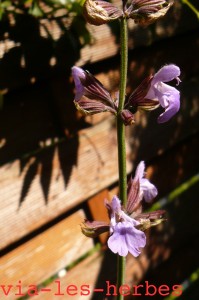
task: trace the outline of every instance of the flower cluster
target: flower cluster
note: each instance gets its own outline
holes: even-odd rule
[[[180,79],[179,80],[180,70],[178,66],[171,64],[163,67],[155,74],[148,76],[126,100],[124,108],[120,113],[120,115],[125,125],[129,125],[135,122],[135,118],[134,115],[137,110],[143,110],[150,111],[160,106],[165,110],[158,118],[158,123],[164,123],[174,116],[178,111],[180,107],[180,94],[177,89],[165,83],[165,82],[169,82],[175,79],[179,85]],[[78,67],[72,67],[72,73],[76,88],[76,93],[74,102],[77,108],[85,114],[94,114],[107,111],[116,115],[118,114],[118,95],[113,99],[111,95],[101,83],[90,73]]]
[[[126,208],[122,208],[118,197],[114,196],[111,202],[105,201],[105,205],[107,209],[110,220],[110,223],[99,221],[91,221],[85,220],[81,227],[83,234],[89,237],[95,237],[104,232],[108,231],[110,232],[110,236],[108,240],[108,246],[112,252],[117,253],[121,256],[125,256],[129,253],[136,257],[141,253],[140,248],[143,248],[146,244],[146,237],[144,231],[148,228],[156,225],[160,223],[164,220],[163,216],[165,212],[163,210],[155,211],[151,213],[142,213],[142,206],[143,198],[147,203],[157,196],[157,188],[144,177],[144,172],[145,166],[143,161],[138,165],[134,179],[131,178],[128,185],[128,199]]]

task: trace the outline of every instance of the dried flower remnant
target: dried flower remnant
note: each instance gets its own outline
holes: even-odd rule
[[[175,88],[164,83],[171,81],[175,79],[178,85],[180,81],[179,77],[180,75],[180,70],[178,66],[171,64],[172,65],[167,65],[161,68],[154,76],[150,76],[144,79],[142,83],[138,87],[129,97],[125,105],[125,110],[129,110],[133,115],[138,110],[143,110],[150,111],[155,109],[160,106],[165,110],[158,118],[158,123],[162,123],[166,122],[174,116],[178,111],[180,107],[180,92]]]
[[[150,201],[157,195],[157,191],[156,187],[144,178],[144,171],[145,167],[144,162],[141,162],[138,167],[134,178],[129,181],[128,192],[128,200],[126,209],[122,207],[118,197],[114,196],[111,202],[105,201],[105,205],[107,209],[110,220],[110,223],[95,221],[91,221],[85,220],[82,226],[82,231],[86,236],[95,237],[100,234],[107,231],[111,232],[108,241],[108,246],[112,252],[117,253],[121,256],[125,256],[129,253],[136,257],[141,253],[140,249],[146,246],[146,237],[143,231],[164,221],[163,216],[165,212],[161,210],[150,213],[142,213],[142,202],[144,198],[146,201]]]
[[[112,99],[110,94],[100,82],[90,73],[78,67],[72,67],[72,74],[75,83],[76,91],[74,102],[78,110],[85,114],[94,114],[107,111],[114,114],[117,114],[117,108],[114,101]]]
[[[108,2],[104,1],[92,0],[87,0],[84,2],[83,9],[83,14],[87,22],[93,25],[94,25],[98,26],[120,18],[123,14],[122,10],[119,9],[112,4]]]
[[[173,2],[169,2],[165,0],[132,0],[131,5],[126,9],[125,14],[128,18],[130,18],[134,19],[135,23],[141,25],[141,26],[145,26],[149,25],[165,15],[171,6],[172,6]]]

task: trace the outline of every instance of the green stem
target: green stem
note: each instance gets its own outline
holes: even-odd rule
[[[191,1],[186,0],[182,0],[182,2],[188,6],[196,15],[199,20],[199,12],[196,8],[192,3],[189,2]]]
[[[119,179],[119,195],[121,202],[122,206],[125,207],[127,202],[127,185],[126,162],[126,158],[125,135],[125,127],[120,117],[120,113],[123,109],[125,100],[126,92],[127,75],[128,59],[128,36],[127,25],[127,21],[125,18],[121,20],[120,27],[121,58],[120,71],[120,79],[119,102],[118,108],[117,127],[118,151],[118,157]],[[117,280],[117,284],[118,290],[121,285],[125,284],[124,283],[125,279],[125,266],[126,262],[125,257],[118,256],[118,267]],[[119,290],[118,292],[117,300],[123,300],[124,296],[120,295]]]

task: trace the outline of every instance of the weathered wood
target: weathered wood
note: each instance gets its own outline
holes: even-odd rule
[[[73,268],[62,278],[57,278],[58,282],[54,281],[45,288],[50,289],[50,292],[45,292],[39,291],[39,295],[34,298],[37,299],[47,299],[49,300],[54,299],[55,295],[58,291],[58,285],[62,293],[62,299],[68,299],[69,297],[67,290],[68,286],[75,285],[76,289],[76,293],[72,298],[76,300],[82,299],[81,291],[83,284],[85,289],[89,291],[89,295],[84,295],[84,298],[88,300],[92,298],[96,299],[105,297],[108,292],[113,294],[114,288],[108,289],[108,285],[116,285],[116,255],[112,254],[108,249],[107,251],[99,252],[93,254],[88,257]],[[149,263],[148,259],[146,254],[142,254],[138,259],[129,256],[127,260],[126,275],[126,279],[125,283],[132,287],[132,277],[135,279],[134,284],[135,284],[142,278],[148,267]],[[101,289],[101,292],[96,290]]]
[[[150,161],[150,165],[147,169],[147,177],[157,186],[158,190],[158,198],[166,196],[171,191],[177,188],[181,184],[186,181],[198,172],[199,158],[198,154],[199,152],[199,144],[197,135],[193,135],[180,144],[175,146],[167,151],[163,154]]]
[[[41,148],[42,144],[50,144],[59,139],[61,134],[63,135],[64,131],[61,127],[61,122],[56,115],[56,103],[52,93],[51,86],[46,82],[42,82],[44,83],[32,85],[27,88],[17,90],[17,91],[8,93],[5,97],[2,110],[0,112],[0,122],[1,134],[0,132],[1,139],[5,141],[4,145],[0,149],[0,166],[21,157]],[[71,115],[75,118],[74,113],[71,108]],[[70,101],[72,107],[72,100]]]
[[[12,22],[12,27],[5,23],[2,27],[2,32],[3,40],[0,44],[0,55],[1,59],[0,72],[0,86],[4,89],[17,87],[38,79],[45,78],[58,69],[64,71],[75,64],[82,65],[103,60],[119,53],[119,22],[113,22],[108,25],[104,25],[95,27],[91,25],[88,26],[92,39],[92,43],[82,46],[81,39],[76,29],[74,35],[71,26],[71,20],[64,16],[58,20],[35,19],[31,16],[27,16],[18,15],[16,21]],[[182,5],[181,1],[175,1],[175,4],[166,16],[153,25],[146,28],[142,28],[134,24],[133,20],[129,20],[129,49],[134,49],[143,46],[147,46],[158,40],[169,37],[198,28],[197,18],[194,18],[192,12]],[[116,0],[116,5],[121,2]]]
[[[37,284],[42,282],[83,255],[93,247],[92,239],[88,239],[81,233],[80,224],[85,217],[83,211],[79,209],[79,211],[61,221],[52,227],[18,247],[1,258],[0,262],[1,270],[0,281],[2,285],[14,285],[6,299],[14,299],[17,289],[16,285],[21,281],[22,287],[22,291],[26,293],[28,285]],[[0,293],[0,298],[3,299],[3,292],[1,288]]]
[[[0,182],[1,186],[0,195],[1,227],[0,231],[2,248],[24,236],[68,210],[118,180],[117,169],[117,158],[116,133],[109,119],[93,127],[81,131],[79,135],[65,143],[60,144],[54,148],[50,148],[28,159],[24,162],[23,168],[20,175],[20,161],[17,160],[10,164],[5,165],[0,168]],[[127,166],[129,171],[132,169],[130,161]]]
[[[62,278],[58,279],[60,282],[60,287],[64,295],[60,295],[61,299],[67,299],[71,296],[74,300],[78,300],[83,299],[87,300],[91,299],[95,285],[96,281],[97,281],[101,266],[103,259],[103,255],[98,252],[91,255],[81,262],[71,270]],[[36,300],[49,300],[53,300],[57,291],[57,285],[59,284],[54,281],[45,288],[51,289],[51,291],[47,293],[40,291],[38,296],[34,296]],[[68,294],[66,290],[69,285],[75,285],[77,288],[76,295],[72,296]],[[81,285],[87,285],[87,290],[89,290],[89,295],[81,295]]]
[[[106,189],[102,191],[95,196],[88,200],[87,203],[91,214],[92,220],[104,221],[109,223],[109,219],[108,217],[107,210],[104,204],[105,200],[105,199],[109,200],[109,194],[108,189]],[[109,233],[104,233],[99,236],[99,239],[102,244],[106,243],[107,239]]]
[[[40,151],[46,146],[52,145],[60,140],[66,140],[78,132],[79,129],[85,128],[98,123],[107,118],[111,114],[104,113],[86,117],[84,122],[82,114],[78,113],[73,102],[74,96],[74,84],[69,83],[69,79],[63,76],[58,76],[52,80],[48,80],[30,85],[26,88],[21,88],[17,90],[7,93],[4,97],[3,107],[0,111],[0,165],[2,165],[19,158],[27,157],[30,153]]]

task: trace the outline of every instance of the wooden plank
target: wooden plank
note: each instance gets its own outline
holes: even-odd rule
[[[117,256],[112,253],[108,250],[105,251],[99,252],[93,254],[84,260],[72,269],[62,278],[58,278],[56,283],[55,280],[45,288],[50,289],[50,292],[45,293],[40,290],[38,296],[35,296],[37,300],[43,299],[50,300],[54,298],[59,286],[62,293],[62,299],[68,299],[69,297],[67,292],[67,288],[71,285],[75,285],[77,287],[76,292],[77,294],[72,297],[76,300],[82,299],[83,295],[80,295],[82,287],[82,285],[86,286],[87,291],[89,291],[89,295],[84,295],[84,299],[88,300],[93,298],[98,300],[98,297],[102,297],[99,299],[104,299],[108,290],[108,285],[107,281],[109,281],[110,285],[116,285],[116,262]],[[148,264],[146,264],[147,259],[147,255],[143,254],[137,259],[133,258],[132,256],[127,258],[127,264],[126,269],[132,273],[128,272],[125,283],[131,286],[132,282],[132,275],[135,279],[134,284],[135,284],[142,278],[145,271],[147,270]],[[113,290],[113,288],[110,288],[110,294]],[[104,291],[96,291],[101,288]]]
[[[198,172],[199,159],[198,155],[199,151],[199,144],[197,135],[193,135],[193,136],[173,148],[172,148],[162,155],[159,156],[150,161],[150,164],[147,169],[147,177],[157,186],[158,190],[158,198],[163,197],[171,191],[176,188],[182,183],[186,181]]]
[[[24,168],[20,175],[20,161],[17,160],[10,164],[5,165],[0,168],[0,204],[1,218],[0,239],[2,248],[19,239],[73,207],[118,180],[117,161],[116,132],[111,123],[109,119],[89,129],[82,130],[79,135],[65,143],[59,145],[55,148],[49,148],[24,162]],[[127,171],[131,171],[131,164],[128,160]]]
[[[104,113],[86,117],[85,121],[83,120],[82,115],[78,114],[73,102],[74,96],[74,84],[72,84],[63,76],[58,76],[51,80],[46,80],[42,82],[38,82],[25,88],[21,88],[17,90],[8,92],[4,97],[3,107],[0,111],[0,126],[1,130],[0,135],[0,166],[21,157],[26,156],[30,153],[40,150],[47,145],[52,145],[62,139],[67,139],[81,128],[89,127],[87,126],[90,125],[96,124],[107,118],[108,114]]]
[[[72,263],[72,262],[80,257],[93,247],[92,239],[88,239],[82,234],[79,226],[85,216],[81,209],[72,215],[61,221],[52,227],[18,247],[1,258],[0,263],[1,269],[0,282],[4,285],[14,285],[14,286],[6,299],[13,299],[17,289],[16,285],[21,281],[22,285],[22,292],[26,291],[28,286],[32,284],[36,284],[40,283],[54,274],[64,267]],[[1,289],[0,294],[1,300],[3,296],[3,291]]]
[[[88,206],[91,214],[92,220],[97,220],[102,221],[109,222],[109,218],[107,212],[107,210],[104,204],[105,199],[110,200],[109,195],[108,189],[105,189],[87,201]],[[108,233],[104,233],[99,236],[99,238],[100,242],[104,244],[107,241]]]
[[[57,123],[56,120],[56,108],[55,99],[52,94],[51,88],[48,82],[44,82],[39,84],[35,84],[26,88],[17,90],[13,92],[9,92],[4,98],[4,102],[3,107],[0,112],[1,139],[5,141],[4,145],[0,149],[0,165],[10,162],[40,148],[42,144],[49,144],[57,140],[60,136],[61,124],[56,124],[59,122],[57,116]],[[74,115],[71,109],[71,115]],[[62,131],[62,137],[64,132]]]
[[[83,299],[88,300],[92,298],[93,290],[97,281],[101,267],[103,259],[103,254],[98,252],[93,254],[84,260],[67,273],[63,278],[57,278],[58,282],[53,281],[50,285],[47,286],[51,291],[47,293],[40,291],[38,296],[34,296],[36,300],[49,300],[54,299],[55,295],[57,292],[57,287],[59,283],[62,292],[61,299],[68,299],[70,296],[75,300],[79,300],[83,298]],[[71,285],[75,285],[77,288],[76,295],[72,296],[67,293],[66,288]],[[81,295],[81,285],[87,285],[87,290],[89,290],[89,295]]]
[[[27,84],[34,78],[40,79],[47,78],[57,69],[65,72],[66,68],[70,68],[75,63],[82,66],[86,63],[91,63],[106,59],[118,53],[119,53],[119,22],[113,22],[108,25],[104,25],[96,27],[89,25],[88,28],[92,37],[92,43],[83,46],[81,42],[81,36],[71,34],[72,30],[70,32],[71,20],[65,17],[56,20],[36,19],[26,16],[18,16],[18,20],[9,27],[7,23],[2,26],[2,32],[3,40],[0,44],[0,56],[1,60],[0,71],[0,84],[5,88],[12,88]],[[138,26],[134,24],[133,20],[129,20],[129,48],[132,49],[150,45],[155,41],[190,31],[198,28],[197,18],[192,17],[193,13],[184,7],[180,1],[175,1],[175,5],[166,16],[151,26],[144,28]],[[26,29],[19,34],[18,27]],[[116,5],[122,5],[118,0],[115,0]],[[186,22],[188,18],[190,22]]]

